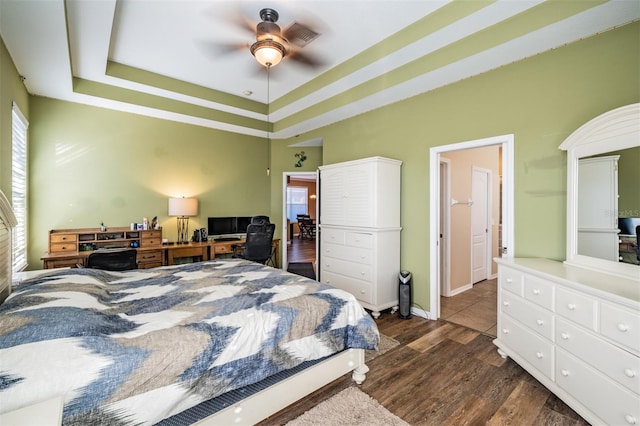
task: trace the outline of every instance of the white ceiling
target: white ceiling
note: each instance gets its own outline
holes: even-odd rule
[[[290,137],[399,100],[404,99],[595,34],[640,18],[640,4],[637,0],[591,1],[532,1],[514,0],[465,2],[404,0],[335,1],[101,0],[0,0],[0,34],[30,94],[164,118],[251,135],[265,136],[267,121],[275,123],[273,137]],[[300,51],[323,60],[321,68],[307,68],[287,58],[271,70],[268,95],[267,75],[250,54],[248,47],[256,38],[235,24],[244,17],[254,27],[259,21],[259,10],[266,6],[278,10],[282,29],[295,21],[306,24],[322,34]],[[226,44],[242,45],[245,49],[226,53],[219,46]],[[267,94],[272,108],[267,115]],[[400,31],[418,21],[416,26]]]

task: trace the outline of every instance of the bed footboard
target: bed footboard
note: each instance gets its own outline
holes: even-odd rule
[[[282,381],[202,420],[195,424],[201,426],[210,426],[223,424],[244,425],[253,425],[288,406],[325,385],[351,371],[353,380],[359,385],[363,382],[369,369],[364,362],[364,349],[348,349]]]

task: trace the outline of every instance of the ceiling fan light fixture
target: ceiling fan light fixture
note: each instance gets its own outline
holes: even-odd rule
[[[286,53],[285,47],[280,43],[271,39],[264,39],[256,42],[249,48],[252,54],[260,64],[268,68],[277,65],[282,59]]]

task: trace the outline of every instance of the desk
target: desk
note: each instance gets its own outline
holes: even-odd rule
[[[187,244],[174,244],[143,248],[137,248],[138,253],[139,269],[158,266],[171,265],[175,264],[175,259],[185,257],[196,257],[203,261],[214,259],[216,255],[230,254],[233,253],[233,245],[238,244],[243,244],[245,240],[237,240],[233,241],[223,241],[191,242]],[[46,254],[42,257],[44,269],[48,269],[62,267],[75,267],[77,264],[84,265],[87,257],[92,251],[72,252]],[[273,239],[273,245],[274,251],[273,266],[279,268],[279,239]]]
[[[162,246],[166,253],[165,257],[166,259],[166,265],[173,265],[176,258],[195,257],[199,257],[201,261],[209,260],[209,243],[205,242],[191,242],[187,244],[179,244]]]

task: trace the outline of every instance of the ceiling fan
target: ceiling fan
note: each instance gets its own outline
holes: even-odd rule
[[[277,23],[279,15],[276,10],[269,8],[263,8],[259,14],[262,21],[257,24],[255,29],[245,20],[241,26],[255,35],[256,41],[249,46],[249,50],[259,63],[267,68],[275,66],[285,57],[300,64],[314,68],[322,65],[323,61],[312,55],[303,53],[299,50],[314,40],[321,34],[308,26],[298,22],[294,22],[283,31]],[[230,47],[237,50],[238,45]]]

